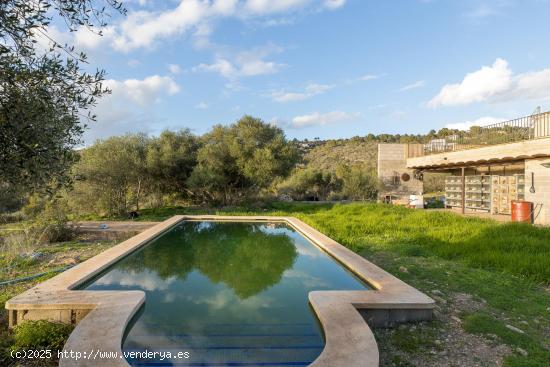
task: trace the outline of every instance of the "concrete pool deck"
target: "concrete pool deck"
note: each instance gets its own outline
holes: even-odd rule
[[[371,326],[382,326],[394,323],[431,319],[434,303],[432,299],[301,221],[291,217],[250,216],[175,216],[150,228],[131,238],[9,300],[6,304],[9,314],[10,327],[28,320],[46,319],[77,325],[63,348],[68,352],[80,352],[87,355],[86,359],[64,358],[60,360],[59,366],[129,366],[124,357],[96,359],[96,351],[116,353],[122,357],[122,342],[127,325],[146,299],[143,291],[97,291],[75,290],[82,284],[137,249],[143,246],[184,220],[248,222],[281,222],[289,225],[341,263],[374,289],[363,291],[314,291],[309,293],[309,301],[323,328],[326,342],[322,353],[310,366],[320,367],[345,366],[378,366],[379,354],[375,339],[366,319]]]

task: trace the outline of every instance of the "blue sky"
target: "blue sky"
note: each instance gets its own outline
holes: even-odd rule
[[[126,17],[114,17],[101,38],[83,30],[68,35],[53,25],[48,31],[58,40],[71,42],[90,56],[90,68],[105,68],[113,94],[100,102],[96,109],[99,121],[91,124],[86,136],[86,142],[130,131],[157,134],[163,129],[189,128],[200,135],[216,123],[229,124],[247,113],[281,126],[290,138],[342,138],[373,133],[422,133],[447,126],[464,128],[474,122],[481,124],[528,115],[539,105],[550,110],[550,30],[548,26],[549,0],[397,0],[393,1],[353,0],[135,0],[124,2],[129,11]]]

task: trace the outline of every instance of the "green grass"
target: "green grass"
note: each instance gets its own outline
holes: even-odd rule
[[[187,207],[171,207],[141,210],[140,221],[154,221],[163,220],[177,214],[287,215],[297,217],[422,291],[432,295],[436,289],[443,294],[437,301],[442,320],[457,312],[453,297],[458,294],[470,294],[480,307],[474,310],[459,310],[463,328],[467,333],[483,336],[498,343],[510,346],[512,353],[504,358],[505,367],[550,367],[550,319],[548,315],[550,308],[550,228],[539,228],[521,224],[506,224],[437,211],[426,211],[374,204],[329,204],[273,203],[251,208],[210,209]],[[432,365],[441,347],[436,341],[441,342],[451,326],[450,322],[435,321],[384,332],[375,331],[383,358],[388,356],[381,366]],[[0,303],[31,286],[34,282],[0,289]],[[80,245],[68,243],[44,248],[40,251],[53,254],[71,249],[77,252]],[[18,274],[27,274],[43,268],[44,264],[22,263],[14,271]],[[519,334],[506,328],[506,324],[520,328],[526,334]],[[518,347],[528,352],[527,357],[518,353]],[[462,345],[450,345],[448,349],[461,349]],[[436,350],[433,355],[427,350]]]
[[[506,361],[506,366],[514,367],[519,366],[542,366],[547,365],[550,361],[550,353],[541,346],[540,341],[529,334],[523,334],[507,328],[505,323],[491,315],[483,312],[479,312],[470,314],[464,316],[464,329],[471,333],[492,337],[496,337],[498,341],[515,348],[516,352],[520,348],[528,353],[529,359],[526,358],[519,353],[510,357]]]
[[[499,223],[495,221],[461,216],[448,212],[413,210],[400,207],[375,204],[329,204],[273,203],[264,208],[231,208],[222,210],[176,207],[144,210],[139,220],[162,220],[177,214],[219,214],[250,215],[254,214],[295,216],[407,282],[428,294],[435,289],[443,292],[445,298],[464,293],[471,295],[483,305],[481,319],[477,313],[463,314],[465,330],[470,333],[486,335],[497,331],[497,340],[511,347],[514,352],[503,360],[506,367],[545,367],[550,365],[549,337],[550,333],[550,320],[547,316],[550,309],[550,298],[547,286],[550,282],[550,229],[514,223]],[[416,355],[424,359],[426,366],[430,364],[428,349],[439,349],[434,340],[450,326],[438,322],[433,322],[414,329],[402,328],[391,332],[390,337],[379,340],[381,350],[389,348],[391,357],[382,365],[409,366],[408,357]],[[517,335],[503,325],[507,323],[521,328],[526,333]],[[518,347],[528,351],[528,356],[519,355],[516,351]],[[399,272],[402,266],[407,267],[407,272]]]
[[[434,256],[444,259],[464,262],[468,266],[504,272],[541,283],[550,284],[550,228],[541,228],[519,223],[498,223],[493,220],[465,217],[452,213],[436,211],[411,210],[407,208],[377,204],[335,204],[274,203],[263,209],[244,209],[240,208],[223,210],[176,207],[143,210],[140,220],[163,220],[175,214],[195,214],[200,213],[245,215],[250,214],[291,215],[303,220],[352,250],[357,251],[368,249],[386,250],[405,255],[430,257]]]
[[[537,366],[541,367],[550,365],[549,337],[550,333],[550,320],[547,316],[550,308],[550,296],[548,290],[527,279],[522,279],[515,276],[488,270],[473,268],[456,261],[444,260],[434,257],[398,256],[390,251],[364,250],[360,254],[422,291],[433,296],[432,291],[436,289],[442,293],[440,297],[448,303],[437,300],[440,313],[450,315],[460,311],[452,300],[453,296],[459,294],[469,294],[480,310],[467,310],[460,312],[463,327],[467,332],[487,336],[491,341],[496,334],[496,343],[509,345],[514,351],[518,346],[530,354],[526,357],[515,352],[505,359],[505,366]],[[426,347],[430,347],[439,334],[444,334],[444,329],[451,327],[447,323],[433,322],[411,332],[405,328],[381,343],[390,344],[395,350],[421,354],[426,353]],[[506,323],[523,330],[526,334],[519,334],[505,327]],[[407,272],[400,272],[401,267],[406,267]],[[410,340],[407,334],[415,334]]]

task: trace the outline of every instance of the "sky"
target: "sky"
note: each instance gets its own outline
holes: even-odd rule
[[[69,34],[59,25],[52,24],[47,32],[59,42],[68,42],[89,55],[88,70],[105,69],[112,94],[102,99],[95,108],[97,122],[90,123],[85,135],[85,143],[129,132],[143,132],[155,135],[166,129],[176,130],[186,128],[197,134],[203,134],[216,124],[231,124],[247,113],[280,126],[289,138],[330,139],[385,133],[425,133],[445,127],[466,129],[473,124],[482,125],[529,115],[540,105],[543,111],[550,110],[550,28],[548,24],[550,0],[161,0],[126,0],[127,16],[113,15],[101,37],[84,29]]]

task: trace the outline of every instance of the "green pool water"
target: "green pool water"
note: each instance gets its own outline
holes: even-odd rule
[[[365,290],[367,286],[337,262],[286,224],[264,223],[193,222],[187,221],[179,224],[141,249],[129,255],[82,287],[89,290],[143,290],[146,294],[145,304],[129,326],[123,345],[123,352],[142,351],[171,352],[171,360],[158,355],[154,358],[127,357],[128,362],[135,366],[297,366],[308,365],[320,354],[324,346],[322,330],[308,302],[308,292],[315,290]],[[189,358],[173,358],[179,352],[189,352]]]

